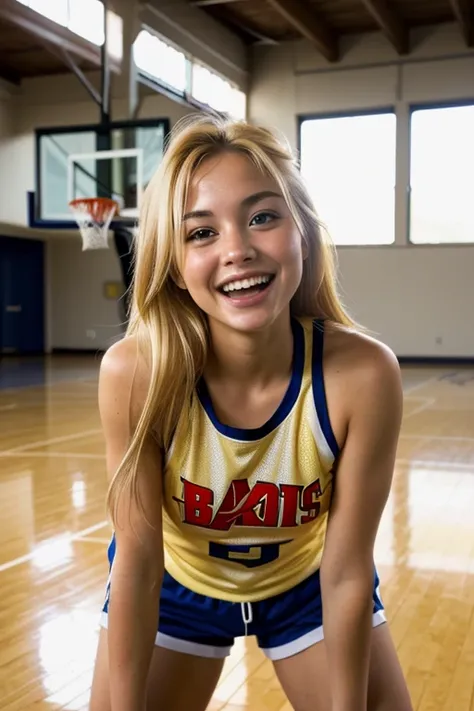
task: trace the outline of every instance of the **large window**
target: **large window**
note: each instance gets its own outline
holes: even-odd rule
[[[169,87],[183,96],[187,94],[200,103],[218,111],[228,113],[236,118],[244,118],[246,111],[246,95],[227,80],[194,61],[178,48],[173,46],[153,32],[143,29],[138,35],[133,46],[134,60],[140,71],[156,81]],[[102,0],[17,0],[17,1],[98,46],[103,45],[105,40],[104,29],[104,6]],[[123,24],[120,16],[108,10],[107,17],[108,41],[110,56],[121,61],[123,52]]]
[[[235,118],[241,119],[245,118],[246,112],[246,97],[244,93],[231,85],[229,82],[198,63],[194,63],[192,77],[192,95],[196,100],[213,108],[217,111],[228,113]]]
[[[133,49],[135,62],[138,68],[147,74],[181,93],[185,91],[187,86],[187,59],[184,53],[176,49],[146,30],[142,30],[137,37]]]
[[[153,79],[170,87],[181,94],[190,96],[201,104],[221,112],[228,113],[236,118],[244,118],[246,109],[246,95],[224,78],[197,62],[153,33],[147,30],[141,30],[134,44],[134,59],[139,69]]]
[[[474,211],[472,205],[474,193],[474,105],[413,110],[411,121],[411,170],[410,241],[417,244],[474,243]]]
[[[56,23],[61,25],[77,35],[98,46],[102,46],[105,40],[104,29],[104,6],[102,0],[19,0],[17,1]],[[119,15],[108,11],[108,42],[110,54],[113,58],[120,60],[122,56],[122,44],[123,24]]]
[[[336,245],[377,245],[393,243],[395,238],[396,129],[396,115],[391,112],[351,116],[308,119],[303,121],[301,127],[301,169],[319,215]]]

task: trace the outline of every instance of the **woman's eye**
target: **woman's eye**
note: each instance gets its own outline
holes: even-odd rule
[[[274,220],[277,219],[277,215],[273,213],[269,212],[261,212],[253,217],[249,225],[265,225]]]
[[[188,237],[188,241],[192,241],[193,240],[197,241],[201,241],[209,238],[213,234],[212,230],[205,228],[201,228],[191,233]]]

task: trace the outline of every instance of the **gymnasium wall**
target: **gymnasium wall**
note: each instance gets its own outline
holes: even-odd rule
[[[12,98],[7,82],[0,81],[0,179],[0,224],[4,221],[7,210],[5,206],[7,202],[7,197],[11,189],[11,172],[10,174],[11,161],[9,158],[11,151],[11,139],[14,123],[14,107],[12,102]]]
[[[50,232],[27,229],[26,192],[34,189],[35,128],[99,122],[98,109],[87,92],[73,75],[52,76],[23,81],[19,93],[11,98],[3,111],[4,102],[0,101],[0,195],[0,222],[3,234],[37,237],[46,241],[46,285],[47,325],[46,342],[50,349],[104,349],[121,334],[117,303],[104,297],[104,282],[121,280],[119,264],[114,250],[82,253],[79,232]],[[144,97],[139,116],[143,118],[168,118],[172,124],[188,112],[186,107],[153,92]],[[127,101],[118,85],[112,104],[112,115],[116,120],[129,118]],[[98,87],[99,75],[91,75],[91,79]],[[4,142],[2,129],[4,125],[9,127]]]
[[[256,47],[253,54],[250,102],[250,120],[283,130],[294,147],[298,147],[298,116],[318,113],[348,111],[395,106],[397,111],[399,160],[397,176],[396,243],[390,246],[376,247],[338,247],[341,283],[346,303],[356,317],[392,347],[399,356],[474,357],[474,330],[471,326],[474,300],[474,246],[414,246],[407,243],[408,203],[406,189],[409,179],[409,127],[408,110],[411,103],[474,99],[474,51],[467,50],[461,39],[458,27],[453,24],[414,32],[412,36],[413,53],[402,61],[380,33],[347,39],[343,45],[344,58],[339,66],[330,65],[305,41],[276,46]],[[432,158],[436,170],[436,156]]]

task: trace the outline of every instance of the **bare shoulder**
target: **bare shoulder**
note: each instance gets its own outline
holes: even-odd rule
[[[130,415],[132,420],[136,422],[139,418],[145,402],[149,386],[150,372],[146,359],[141,351],[136,337],[130,336],[122,339],[110,347],[103,356],[100,367],[99,388],[99,406],[103,416],[112,415],[108,410],[111,406],[117,416],[120,413]]]
[[[393,351],[384,343],[366,334],[350,329],[329,325],[326,331],[325,348],[325,358],[328,370],[337,372],[347,385],[351,383],[368,385],[371,381],[375,386],[376,382],[391,380],[400,381],[400,369],[398,361]]]
[[[398,419],[402,407],[403,393],[399,363],[394,353],[387,345],[368,335],[357,331],[328,324],[325,335],[324,362],[325,384],[329,412],[336,438],[340,444],[345,441],[349,423],[355,417],[361,417],[367,412],[374,413],[385,407],[390,409]]]

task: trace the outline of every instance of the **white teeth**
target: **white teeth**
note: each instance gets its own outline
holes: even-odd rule
[[[269,282],[271,277],[269,275],[265,275],[242,280],[238,280],[224,285],[222,288],[224,292],[230,292],[238,290],[247,289],[255,286],[261,284],[265,284]]]

